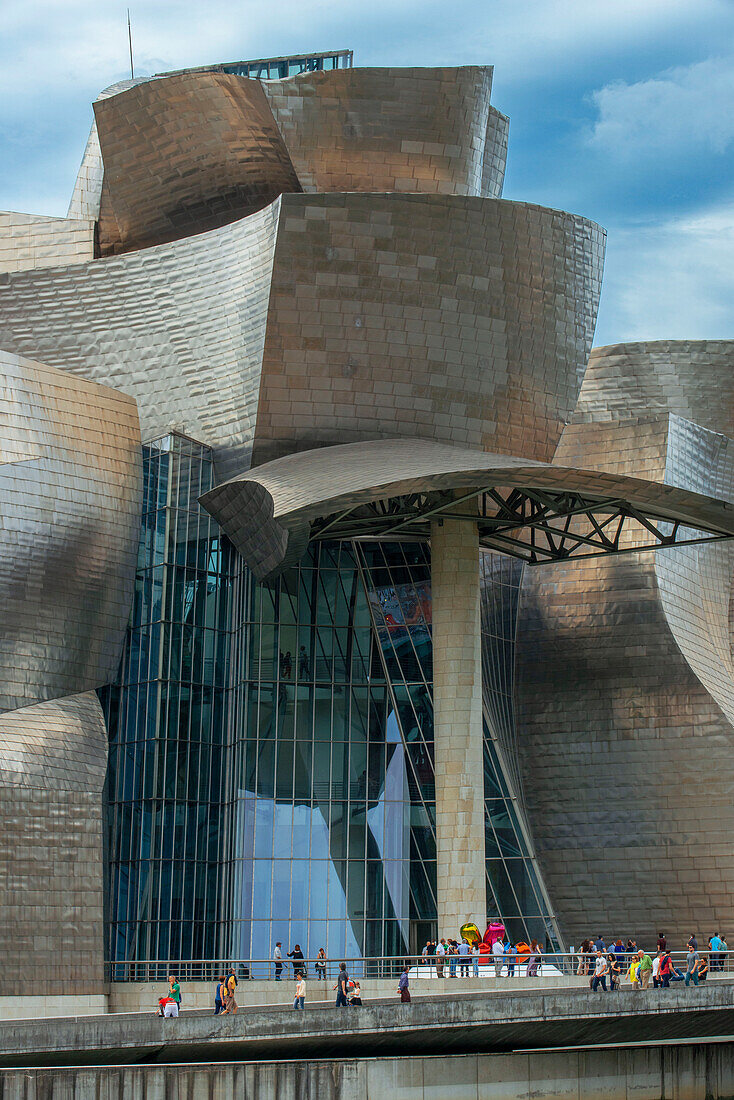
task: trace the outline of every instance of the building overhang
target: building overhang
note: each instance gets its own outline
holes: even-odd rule
[[[201,503],[219,523],[259,580],[272,578],[299,561],[310,542],[328,539],[428,540],[431,524],[449,516],[477,523],[481,547],[519,557],[531,565],[603,554],[630,552],[734,537],[734,504],[657,482],[462,449],[421,439],[378,440],[299,452],[263,465],[231,479],[202,496]],[[632,543],[627,535],[633,524],[637,534]]]

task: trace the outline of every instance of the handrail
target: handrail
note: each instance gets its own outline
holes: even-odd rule
[[[113,982],[161,982],[174,973],[180,981],[215,981],[233,967],[239,981],[290,979],[298,969],[304,970],[308,979],[335,981],[341,962],[346,962],[348,974],[361,979],[396,979],[407,964],[412,978],[497,976],[495,964],[499,963],[500,976],[525,976],[532,959],[529,951],[522,950],[516,958],[505,954],[495,957],[492,953],[463,955],[447,954],[442,959],[434,955],[366,956],[290,959],[285,952],[279,964],[274,958],[242,960],[230,957],[224,959],[178,960],[164,959],[109,961],[105,962],[106,980]],[[537,969],[539,975],[589,976],[594,966],[596,952],[542,952]],[[708,959],[711,973],[734,973],[734,955],[730,952],[715,952],[699,949],[699,955]],[[686,961],[686,951],[670,951],[673,962],[678,965]],[[626,948],[619,955],[625,972],[629,964],[630,954]],[[652,959],[657,953],[648,951]]]

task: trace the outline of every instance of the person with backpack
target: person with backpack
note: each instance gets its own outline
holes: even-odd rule
[[[224,1000],[222,994],[226,990],[225,983],[225,977],[222,973],[218,979],[215,988],[215,1005],[214,1014],[216,1015],[222,1013],[224,1006]]]

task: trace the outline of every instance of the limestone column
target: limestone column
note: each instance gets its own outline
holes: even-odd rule
[[[470,519],[445,519],[431,523],[435,775],[436,783],[437,880],[438,936],[457,937],[461,925],[468,919],[475,921],[482,930],[486,915],[480,605],[478,528]]]

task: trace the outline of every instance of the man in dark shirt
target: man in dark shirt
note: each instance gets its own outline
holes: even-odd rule
[[[689,949],[691,949],[696,953],[698,947],[696,938],[695,933],[692,933],[690,937],[687,945]]]
[[[347,994],[348,972],[347,974],[346,963],[341,962],[337,981],[337,985],[333,988],[337,989],[336,1007],[348,1007]]]
[[[659,932],[657,940],[657,950],[660,952],[665,952],[667,947],[666,938],[664,932]]]

